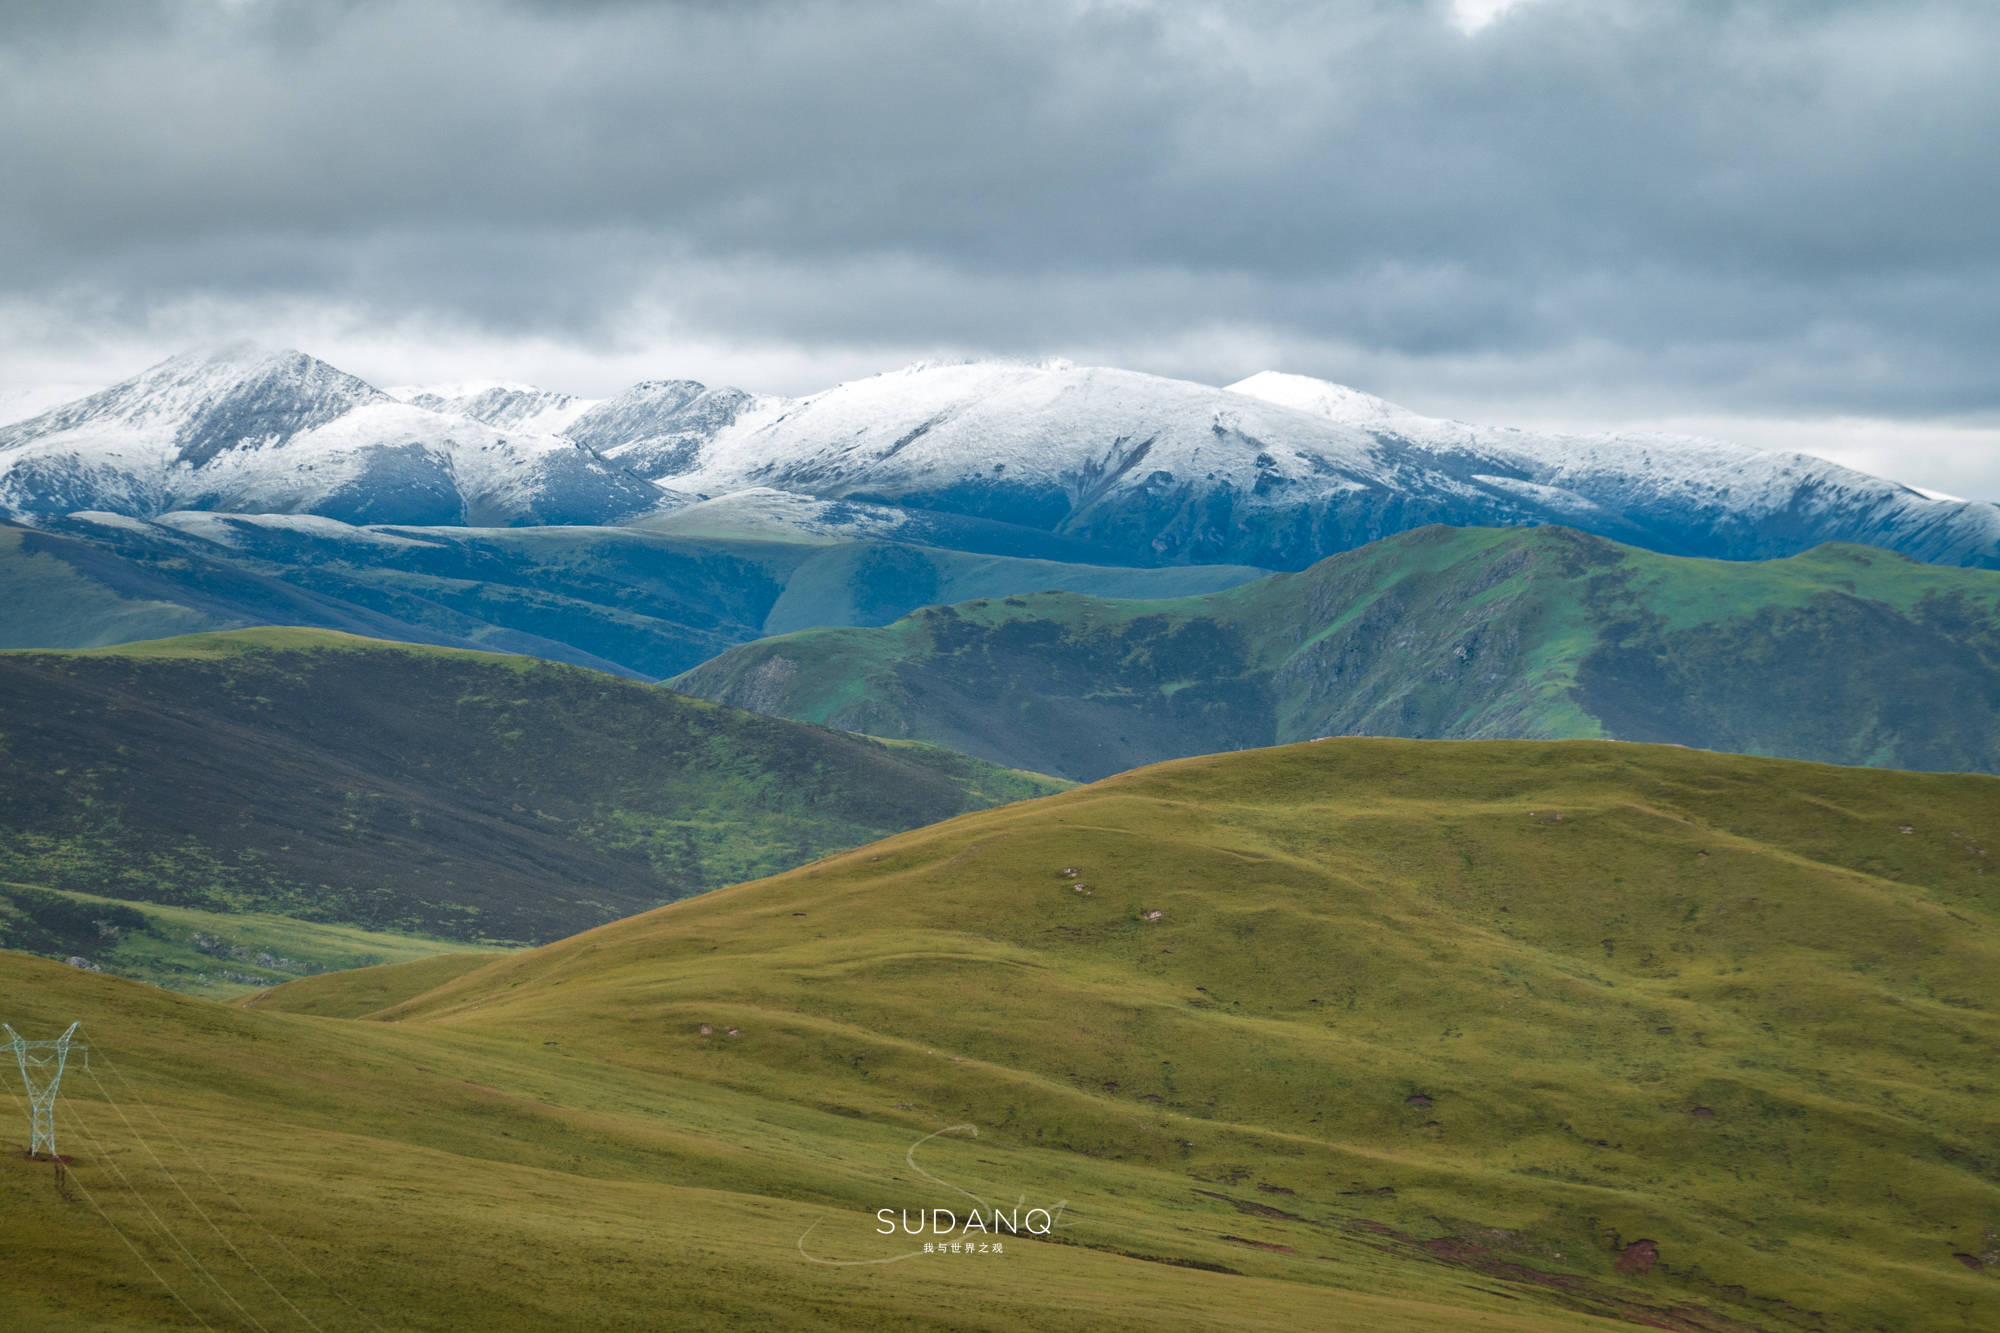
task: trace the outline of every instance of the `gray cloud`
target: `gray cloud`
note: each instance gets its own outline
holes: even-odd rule
[[[1560,404],[1647,414],[1982,416],[1999,412],[2000,248],[1993,239],[2000,90],[1987,57],[2000,43],[2000,9],[1977,1],[1526,0],[1469,35],[1444,3],[1148,3],[1144,0],[583,5],[202,0],[198,3],[14,5],[0,49],[0,300],[13,312],[0,354],[42,333],[88,354],[224,319],[363,331],[379,347],[399,328],[487,347],[509,340],[608,356],[735,347],[747,364],[838,367],[907,350],[1112,352],[1141,367],[1222,380],[1274,360],[1413,397]]]

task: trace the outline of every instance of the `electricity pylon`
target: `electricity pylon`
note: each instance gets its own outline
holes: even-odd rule
[[[68,1054],[73,1049],[83,1052],[87,1068],[87,1046],[72,1047],[71,1039],[80,1023],[74,1021],[59,1039],[27,1042],[7,1024],[0,1023],[9,1041],[0,1044],[0,1050],[13,1050],[29,1097],[31,1120],[30,1156],[45,1148],[52,1157],[57,1157],[54,1130],[54,1105]],[[45,1078],[46,1082],[38,1086],[37,1078]]]

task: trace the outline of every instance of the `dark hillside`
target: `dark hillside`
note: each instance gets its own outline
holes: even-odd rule
[[[0,653],[0,879],[155,903],[282,912],[302,919],[421,931],[466,940],[540,940],[978,807],[1051,790],[1053,784],[923,746],[899,746],[740,712],[599,673],[521,658],[387,644],[316,631],[276,630],[197,636],[93,653]]]

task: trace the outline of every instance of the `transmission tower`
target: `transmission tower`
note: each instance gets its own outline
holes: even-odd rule
[[[44,1149],[53,1157],[58,1157],[54,1132],[54,1105],[67,1058],[72,1049],[82,1052],[88,1069],[87,1046],[71,1046],[71,1039],[80,1023],[74,1021],[59,1039],[31,1041],[22,1038],[8,1024],[0,1023],[9,1041],[0,1044],[0,1050],[10,1050],[15,1054],[29,1098],[31,1121],[30,1156]]]

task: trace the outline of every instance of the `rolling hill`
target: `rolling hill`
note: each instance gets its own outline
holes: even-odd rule
[[[1608,737],[1836,762],[1934,770],[2000,771],[2000,574],[1923,565],[1876,549],[1832,544],[1782,561],[1732,562],[1666,557],[1554,526],[1523,530],[1422,528],[1287,574],[1201,597],[1123,602],[1058,593],[982,600],[918,612],[884,628],[805,631],[736,648],[674,680],[675,688],[759,711],[877,734],[918,738],[991,759],[1086,780],[1159,759],[1342,734],[1448,738]]]
[[[2000,909],[1991,875],[2000,779],[1842,768],[1613,743],[1334,741],[1163,765],[1041,800],[981,812],[477,967],[420,964],[313,978],[230,1009],[16,956],[0,958],[15,1028],[40,1036],[80,1019],[92,1054],[58,1111],[77,1202],[63,1202],[40,1164],[0,1170],[0,1233],[10,1255],[0,1312],[44,1330],[247,1323],[347,1327],[734,1327],[1506,1329],[1660,1328],[1702,1333],[1986,1330],[2000,1312],[1995,1057],[2000,1051]],[[932,1209],[1043,1213],[1048,1235],[1003,1235],[1003,1253],[931,1253],[877,1222]]]
[[[0,884],[124,901],[128,917],[166,908],[272,916],[477,942],[542,941],[715,886],[771,872],[883,835],[1061,785],[920,745],[880,742],[739,712],[615,677],[527,658],[405,646],[304,629],[188,636],[98,652],[0,652]],[[99,941],[75,927],[48,952],[118,963],[115,930]],[[10,932],[77,916],[15,890]]]

